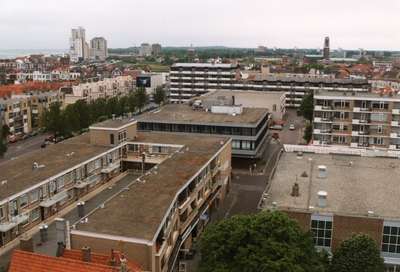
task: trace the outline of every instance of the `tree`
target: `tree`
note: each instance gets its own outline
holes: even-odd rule
[[[105,116],[106,114],[106,108],[107,100],[104,98],[98,98],[91,103],[89,104],[91,108],[92,118],[92,122],[96,121],[100,116]]]
[[[153,93],[153,97],[154,103],[158,104],[160,106],[163,101],[165,101],[166,96],[165,92],[163,88],[163,86],[159,85],[158,87],[157,85],[155,92]]]
[[[51,104],[52,105],[48,108],[50,109],[45,108],[40,120],[42,125],[45,129],[46,132],[48,132],[55,138],[59,135],[65,135],[65,118],[60,108],[60,103],[56,101]]]
[[[297,109],[296,114],[297,112],[297,116],[302,116],[307,120],[312,121],[313,117],[313,113],[314,103],[313,95],[314,93],[310,91],[307,95],[304,96],[300,105]]]
[[[245,215],[237,215],[225,220],[216,222],[206,229],[201,240],[201,254],[202,258],[199,262],[197,271],[201,272],[206,271],[263,271],[323,271],[324,268],[321,262],[321,257],[315,247],[313,240],[314,235],[312,231],[305,231],[299,225],[297,220],[290,220],[284,212],[278,211],[272,212],[268,210],[257,214]]]
[[[121,112],[120,107],[118,99],[118,97],[111,97],[107,102],[106,108],[106,112],[107,116],[109,119],[112,118],[112,115],[115,114],[115,116],[121,116],[119,115]]]
[[[123,117],[129,112],[128,97],[124,96],[125,97],[120,98],[118,102],[119,102],[119,111],[117,115],[119,116],[123,116]]]
[[[7,148],[6,144],[3,143],[3,131],[1,127],[0,130],[0,158],[3,158],[5,153],[6,153],[8,148]],[[4,125],[3,126],[4,128]]]
[[[128,103],[129,111],[132,112],[130,113],[135,112],[136,108],[137,101],[135,95],[134,96],[133,94],[129,96],[128,99]]]
[[[97,123],[100,123],[105,121],[108,120],[107,116],[101,116],[97,119]]]
[[[140,110],[138,111],[142,111],[143,107],[149,103],[149,95],[148,95],[145,87],[142,86],[138,88],[134,94],[136,98],[136,107]]]
[[[7,136],[10,135],[11,135],[10,128],[7,124],[4,124],[1,128],[1,134],[2,140],[3,138],[6,142],[7,140]]]
[[[361,233],[360,234],[352,233],[349,237],[345,238],[340,244],[339,247],[332,252],[332,260],[329,272],[355,272],[359,271],[368,272],[381,272],[387,271],[386,266],[375,241],[370,235]]]
[[[308,144],[312,138],[312,124],[307,124],[306,128],[305,126],[303,138]]]
[[[88,128],[90,126],[92,118],[91,117],[91,109],[85,99],[80,99],[76,101],[74,105],[75,112],[78,118],[79,122],[80,129],[80,133],[82,133],[84,128]]]
[[[63,113],[65,120],[65,135],[63,136],[68,136],[72,134],[72,132],[79,132],[80,128],[80,122],[78,116],[75,111],[75,107],[74,104],[69,104],[71,105],[67,105],[67,106],[63,112]]]

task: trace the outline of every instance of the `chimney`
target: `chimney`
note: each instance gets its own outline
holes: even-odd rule
[[[34,253],[33,240],[32,236],[28,237],[26,231],[24,237],[20,238],[20,248],[22,251]]]
[[[110,266],[111,266],[115,267],[116,265],[116,260],[114,255],[114,251],[112,248],[111,251]]]
[[[91,252],[90,247],[83,247],[82,250],[82,261],[85,262],[91,262]]]
[[[292,188],[292,193],[291,195],[295,197],[298,197],[299,195],[299,187],[298,183],[295,183],[293,187]]]
[[[323,179],[325,179],[325,176],[326,166],[322,165],[319,165],[318,168],[318,178]]]
[[[117,269],[117,271],[125,272],[129,272],[130,270],[129,266],[128,268],[127,265],[127,261],[124,255],[123,254],[120,260],[121,264],[120,265]]]
[[[327,192],[323,191],[319,191],[318,194],[318,206],[321,207],[326,207],[326,202]]]

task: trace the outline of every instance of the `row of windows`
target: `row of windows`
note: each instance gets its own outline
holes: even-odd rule
[[[140,122],[138,125],[138,130],[164,131],[174,132],[197,133],[214,134],[233,135],[256,136],[257,132],[256,128],[231,127],[219,126],[197,125],[173,124],[165,124],[155,123]]]
[[[232,149],[252,150],[255,150],[255,143],[254,141],[238,140],[232,140]]]

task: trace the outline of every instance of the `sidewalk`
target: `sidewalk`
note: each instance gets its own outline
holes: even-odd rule
[[[85,214],[86,215],[116,194],[123,189],[138,177],[130,174],[115,183],[115,186],[111,189],[106,189],[96,195],[84,204]],[[56,256],[57,246],[57,238],[56,223],[54,222],[49,225],[47,230],[48,236],[48,242],[40,246],[36,244],[41,241],[40,232],[35,233],[33,236],[34,252],[50,256]],[[78,216],[77,206],[63,217],[69,222],[71,226],[81,219]],[[4,254],[0,258],[0,267],[5,266],[11,261],[12,254],[15,249],[20,250],[20,246],[18,245]]]

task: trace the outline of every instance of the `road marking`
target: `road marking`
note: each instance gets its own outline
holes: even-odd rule
[[[262,173],[263,174],[265,174],[265,172],[269,163],[271,159],[275,153],[280,147],[280,145],[278,145],[274,152],[273,152],[269,158],[268,162],[266,164]]]
[[[19,149],[24,146],[20,146],[16,148]]]

